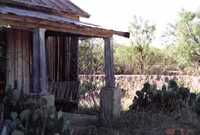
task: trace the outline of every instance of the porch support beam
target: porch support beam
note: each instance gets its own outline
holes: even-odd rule
[[[110,125],[113,120],[119,118],[121,109],[121,94],[119,89],[115,87],[114,67],[113,56],[113,38],[104,38],[104,60],[105,68],[104,66],[105,74],[105,87],[102,88],[100,95],[101,96],[100,101],[100,119],[103,125]]]
[[[39,29],[34,29],[33,34],[33,85],[32,94],[39,95],[46,95],[47,93],[48,86],[47,71],[46,51],[45,46],[45,29],[37,28]]]
[[[113,61],[113,39],[111,38],[104,38],[104,45],[105,43],[104,48],[104,65],[105,75],[105,79],[106,87],[115,87],[115,82],[114,71],[113,64],[114,66]]]

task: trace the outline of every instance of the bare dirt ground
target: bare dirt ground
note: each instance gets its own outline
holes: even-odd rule
[[[84,127],[79,125],[79,126],[74,125],[73,135],[200,135],[200,117],[195,113],[189,110],[183,109],[179,112],[166,113],[144,112],[132,112],[134,111],[123,112],[120,119],[114,121],[112,125],[103,126],[98,123],[98,119],[97,118],[95,123],[94,120],[91,124],[87,121],[84,125]]]

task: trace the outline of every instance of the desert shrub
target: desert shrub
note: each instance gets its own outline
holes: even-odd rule
[[[175,111],[179,111],[184,108],[192,109],[193,110],[199,114],[200,114],[200,97],[198,97],[195,93],[189,92],[191,91],[187,88],[183,87],[179,87],[175,81],[174,80],[170,80],[167,85],[163,85],[162,89],[158,89],[154,86],[149,84],[150,83],[145,83],[143,89],[136,92],[136,95],[133,100],[133,104],[130,107],[131,110],[136,111],[146,111],[161,112],[170,113]]]

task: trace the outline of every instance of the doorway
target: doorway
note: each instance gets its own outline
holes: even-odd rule
[[[2,97],[4,94],[5,89],[6,85],[6,30],[0,28],[0,96]]]

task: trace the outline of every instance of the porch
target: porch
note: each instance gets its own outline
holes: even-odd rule
[[[41,51],[34,49],[33,44],[34,32],[26,30],[4,28],[0,30],[1,37],[0,40],[1,55],[0,64],[1,64],[0,69],[0,89],[2,96],[6,87],[10,87],[13,89],[17,89],[25,94],[25,95],[36,94],[36,95],[41,93],[42,85],[44,89],[43,94],[50,94],[55,95],[56,103],[64,104],[65,103],[70,103],[78,104],[79,92],[78,65],[78,40],[77,36],[61,33],[47,32],[44,36],[45,39],[44,54],[42,57],[45,63],[45,66],[41,63],[34,64],[33,62],[39,54],[35,54]],[[33,75],[35,71],[38,74],[45,73],[43,82],[40,82],[41,78],[41,75],[37,76]],[[37,67],[41,65],[46,67],[46,71],[39,71],[43,68]],[[41,60],[41,58],[38,59]]]
[[[101,119],[107,121],[111,118],[118,117],[120,113],[120,91],[115,86],[115,82],[113,66],[113,35],[115,34],[120,36],[129,37],[129,33],[105,29],[95,25],[82,22],[79,19],[79,15],[75,14],[68,14],[68,12],[54,8],[41,5],[35,1],[38,4],[21,1],[16,2],[0,1],[0,12],[1,24],[3,28],[1,32],[5,35],[2,42],[4,43],[6,62],[5,61],[6,68],[3,72],[5,76],[5,86],[11,86],[12,89],[16,89],[20,93],[22,92],[26,95],[41,96],[54,95],[56,100],[55,102],[58,109],[65,111],[64,108],[68,111],[73,111],[76,107],[78,102],[79,96],[78,62],[78,41],[82,38],[104,38],[104,54],[105,68],[104,68],[106,77],[105,86],[102,90],[101,95]]]

